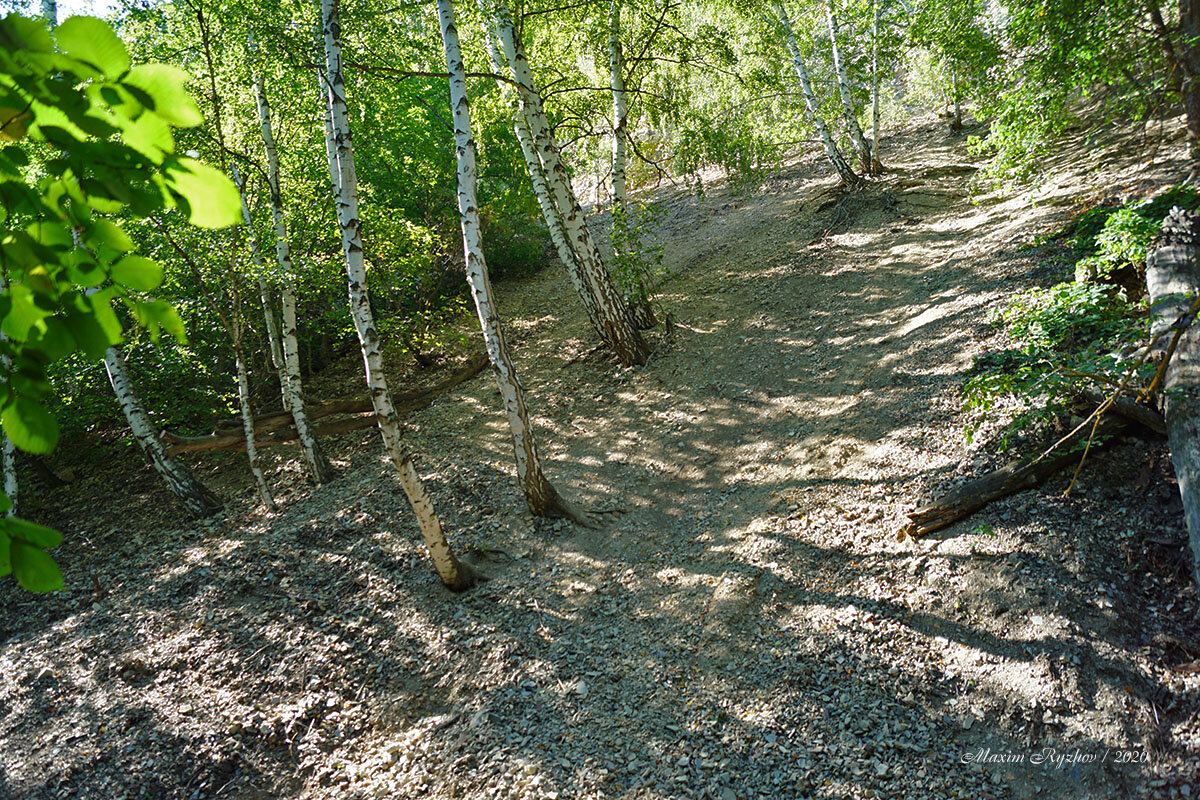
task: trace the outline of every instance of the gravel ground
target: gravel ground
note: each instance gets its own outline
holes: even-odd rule
[[[126,449],[111,447],[67,489],[41,492],[37,516],[69,534],[60,554],[68,589],[39,599],[0,585],[0,797],[27,798],[888,798],[1188,798],[1200,793],[1200,638],[1196,592],[1187,577],[1182,516],[1162,441],[1130,439],[1089,461],[1069,499],[1064,477],[996,504],[931,538],[897,541],[903,514],[929,495],[997,463],[983,444],[966,445],[957,391],[964,371],[993,341],[986,314],[1011,290],[1039,278],[1037,252],[1020,245],[1061,222],[1067,205],[1081,195],[1146,185],[1178,166],[1171,148],[1149,169],[1113,135],[1102,175],[1064,155],[1053,180],[1022,194],[967,195],[963,141],[926,126],[889,141],[895,169],[867,192],[843,199],[815,159],[793,163],[750,198],[710,190],[704,202],[664,190],[666,259],[676,275],[663,289],[674,324],[645,369],[620,370],[595,350],[563,275],[553,271],[501,288],[549,474],[564,493],[623,512],[599,532],[529,518],[515,489],[507,433],[486,373],[408,419],[408,437],[457,548],[491,578],[464,596],[445,593],[431,573],[399,489],[371,430],[329,440],[340,477],[317,491],[303,484],[297,452],[268,451],[281,511],[264,514],[239,457],[202,456],[196,470],[231,500],[224,516],[181,529],[177,509]],[[358,378],[353,357],[317,382],[314,395],[345,394]]]

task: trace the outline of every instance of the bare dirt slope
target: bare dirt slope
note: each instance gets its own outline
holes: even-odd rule
[[[1089,462],[1069,500],[1062,479],[1005,501],[927,541],[896,541],[902,515],[934,489],[984,469],[992,457],[964,443],[958,394],[963,372],[994,336],[986,315],[1012,289],[1047,277],[1025,242],[1059,222],[1077,198],[1153,185],[1177,164],[1140,168],[1115,136],[1085,165],[1066,149],[1055,180],[1034,190],[969,197],[970,162],[962,142],[929,125],[890,140],[891,173],[864,192],[843,196],[814,159],[794,163],[752,197],[664,195],[666,256],[675,273],[662,298],[676,323],[648,367],[623,371],[591,349],[589,331],[557,272],[507,286],[506,310],[550,473],[560,489],[596,506],[625,510],[600,532],[528,518],[513,485],[509,439],[487,374],[409,418],[409,440],[457,544],[492,578],[462,597],[443,592],[425,563],[400,492],[369,430],[336,439],[340,478],[317,491],[299,484],[297,453],[274,452],[284,511],[268,517],[252,507],[252,486],[239,459],[209,458],[201,471],[234,499],[225,517],[186,529],[172,528],[175,510],[138,466],[45,495],[42,517],[67,529],[68,591],[43,599],[0,587],[0,797],[343,798],[371,797],[670,798],[1193,797],[1200,789],[1200,675],[1185,670],[1199,655],[1196,594],[1182,564],[1182,521],[1161,442],[1130,441]],[[96,499],[116,487],[128,490],[107,506]]]

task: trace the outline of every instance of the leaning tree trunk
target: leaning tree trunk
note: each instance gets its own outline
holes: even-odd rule
[[[259,463],[257,446],[255,441],[254,416],[251,401],[247,368],[243,343],[243,326],[241,310],[241,293],[237,284],[237,277],[231,268],[230,275],[232,300],[231,335],[234,353],[239,401],[248,462],[264,506],[270,510],[275,510],[276,506],[264,473]]]
[[[557,207],[551,195],[542,164],[528,124],[518,98],[518,107],[514,114],[514,132],[520,146],[532,187],[552,241],[574,287],[584,305],[590,321],[598,332],[602,331],[595,300],[585,281],[578,259],[568,240],[567,234]],[[483,23],[483,31],[491,66],[497,77],[509,71],[498,49],[494,32],[485,16]],[[508,82],[497,78],[497,84],[502,94],[507,97],[511,88]]]
[[[327,75],[326,100],[328,105],[331,163],[336,159],[336,172],[331,174],[347,271],[351,314],[359,338],[365,365],[366,378],[385,447],[399,475],[401,484],[417,518],[421,533],[436,572],[444,584],[458,592],[472,586],[476,578],[471,570],[457,559],[451,549],[429,496],[401,439],[399,421],[390,397],[377,330],[369,300],[358,207],[357,185],[340,52],[340,30],[336,0],[321,0],[322,27]]]
[[[41,15],[49,27],[52,31],[57,25],[58,13],[56,0],[41,0],[40,5]]]
[[[1169,345],[1161,393],[1170,448],[1190,539],[1195,577],[1200,584],[1200,328],[1195,324],[1200,294],[1200,214],[1175,207],[1168,215],[1156,244],[1148,256],[1146,277],[1152,316],[1152,333],[1157,336],[1171,334],[1173,354]]]
[[[851,94],[847,68],[841,57],[838,39],[839,28],[834,8],[834,0],[826,0],[826,14],[831,43],[833,64],[840,97],[849,135],[858,153],[861,167],[864,173],[870,173],[872,169],[871,153],[858,119],[856,108]]]
[[[844,184],[852,186],[859,184],[861,180],[845,161],[838,148],[827,123],[820,114],[809,75],[791,25],[790,19],[782,2],[775,2],[774,7],[777,20],[782,26],[786,42],[802,91],[808,115],[820,135],[827,158]]]
[[[449,75],[449,89],[457,157],[458,201],[464,246],[467,279],[477,310],[488,354],[504,404],[513,441],[518,475],[529,509],[535,516],[562,515],[570,513],[543,472],[523,392],[507,347],[492,292],[483,250],[476,192],[477,176],[475,144],[472,137],[464,64],[455,23],[452,0],[436,0]]]
[[[517,35],[506,4],[501,0],[497,0],[494,10],[497,34],[520,94],[521,103],[535,141],[545,174],[573,250],[577,256],[584,280],[590,291],[591,299],[584,295],[583,299],[599,335],[625,365],[643,364],[650,353],[633,320],[628,305],[613,282],[585,222],[582,209],[574,192],[550,127],[528,63]]]
[[[628,234],[630,221],[627,200],[626,180],[628,99],[624,76],[624,62],[621,41],[620,0],[610,0],[609,29],[609,52],[610,86],[613,98],[612,185],[612,252],[617,255],[621,237],[616,235],[620,227]],[[657,322],[648,298],[648,293],[640,273],[635,273],[633,289],[626,296],[635,325],[639,330],[653,328]]]
[[[108,347],[104,360],[108,375],[118,401],[137,442],[151,465],[171,490],[184,504],[192,514],[202,518],[222,509],[222,503],[212,492],[200,483],[182,463],[167,454],[166,448],[156,427],[145,410],[132,384],[125,361],[116,347]]]
[[[296,296],[295,291],[296,275],[290,252],[280,184],[279,158],[273,135],[269,103],[261,76],[256,73],[253,78],[262,139],[268,167],[268,184],[275,237],[275,248],[280,277],[280,288],[282,311],[281,347],[283,389],[287,399],[284,408],[291,412],[304,455],[314,482],[321,485],[332,478],[333,470],[311,429],[304,402],[297,330]]]

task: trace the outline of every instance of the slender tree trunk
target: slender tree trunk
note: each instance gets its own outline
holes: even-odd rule
[[[956,67],[952,64],[950,67],[951,90],[953,109],[953,116],[951,126],[951,130],[955,132],[960,131],[963,127],[958,76]]]
[[[572,284],[584,305],[590,320],[597,331],[602,331],[594,298],[584,279],[577,257],[568,240],[564,225],[550,192],[543,167],[527,121],[522,110],[519,106],[514,112],[514,131],[523,155],[534,193],[553,243]],[[492,68],[497,75],[508,73],[508,67],[498,49],[494,32],[485,16],[483,23],[483,31]],[[498,79],[497,83],[503,95],[508,96],[511,88],[507,82]]]
[[[57,4],[56,0],[40,0],[41,17],[46,20],[48,27],[52,30],[57,27],[58,13]]]
[[[612,243],[614,256],[620,255],[618,248],[622,246],[621,236],[616,235],[620,226],[628,234],[630,221],[627,199],[626,177],[628,100],[624,77],[624,63],[621,39],[620,0],[610,0],[609,27],[609,53],[610,85],[613,98],[612,185]],[[634,275],[634,286],[626,296],[636,328],[643,330],[653,328],[657,322],[648,298],[648,293],[640,274]]]
[[[241,293],[238,287],[237,277],[231,268],[230,274],[232,302],[231,337],[233,341],[239,402],[246,445],[247,458],[263,504],[270,510],[275,510],[276,506],[271,492],[259,463],[254,427],[254,417],[250,396],[248,375],[243,344],[243,326],[241,310]]]
[[[132,384],[124,358],[116,347],[109,347],[106,352],[104,362],[117,399],[135,438],[147,459],[169,488],[184,504],[191,513],[198,517],[205,517],[222,509],[222,503],[211,491],[201,484],[181,462],[167,454],[166,448],[156,427],[145,410]]]
[[[475,145],[472,136],[464,66],[451,0],[436,0],[449,75],[450,106],[452,110],[457,161],[458,202],[464,246],[467,279],[476,307],[489,357],[504,404],[513,441],[518,475],[529,509],[534,515],[560,515],[564,513],[563,503],[543,472],[522,388],[508,350],[493,296],[483,250],[476,192],[477,174]]]
[[[839,28],[834,6],[835,0],[826,0],[826,14],[831,43],[833,64],[848,131],[851,139],[858,153],[861,167],[864,173],[870,173],[872,169],[871,153],[860,124],[850,88],[847,68],[841,57],[838,39]]]
[[[19,489],[16,460],[16,448],[7,435],[0,431],[0,450],[2,454],[3,489],[11,504],[5,516],[16,516],[17,512]],[[11,375],[12,367],[12,361],[8,356],[4,356],[0,359],[7,381],[7,376]],[[7,279],[4,272],[0,270],[0,295],[7,291]],[[7,341],[7,336],[0,332],[0,341]]]
[[[282,312],[281,348],[282,384],[286,400],[284,408],[291,412],[310,473],[315,483],[322,484],[331,479],[333,470],[311,429],[304,403],[297,330],[296,296],[295,292],[296,274],[291,256],[280,184],[279,158],[273,135],[269,103],[261,76],[256,73],[253,77],[262,138],[268,167],[268,184],[275,237],[276,260],[279,269]]]
[[[844,184],[852,186],[859,184],[861,180],[846,162],[838,148],[828,125],[820,113],[809,75],[791,25],[790,19],[782,2],[774,2],[774,8],[778,22],[782,25],[786,42],[801,87],[809,118],[817,129],[822,141],[827,158]]]
[[[873,0],[872,5],[872,112],[871,167],[871,174],[879,175],[883,170],[882,164],[879,156],[880,136],[880,82],[878,52],[879,26],[881,0]]]
[[[612,193],[613,209],[624,209],[626,202],[626,129],[628,113],[628,103],[623,71],[624,67],[621,39],[620,0],[610,0],[609,25],[609,55],[610,83],[613,105],[612,178]]]
[[[1179,51],[1181,64],[1183,68],[1183,99],[1186,115],[1187,138],[1193,179],[1200,170],[1200,0],[1180,0]]]
[[[457,592],[468,588],[476,581],[472,571],[458,560],[452,552],[430,498],[415,469],[410,456],[402,442],[398,418],[390,397],[377,330],[369,300],[358,207],[357,185],[340,52],[340,28],[336,11],[336,0],[321,0],[322,28],[327,73],[326,96],[329,113],[330,148],[336,155],[336,171],[331,174],[346,265],[352,318],[359,338],[364,360],[367,381],[385,448],[398,473],[401,484],[416,516],[422,536],[437,574],[445,585]]]
[[[497,34],[520,94],[521,103],[535,141],[545,174],[573,250],[577,256],[584,281],[589,288],[591,297],[583,296],[585,307],[589,307],[589,316],[601,337],[625,365],[643,364],[650,353],[634,323],[628,305],[613,282],[587,226],[547,119],[527,61],[507,7],[503,0],[497,0],[494,10]]]
[[[1169,90],[1176,94],[1181,94],[1183,87],[1183,71],[1181,67],[1168,29],[1162,14],[1158,0],[1146,0],[1147,13],[1153,30],[1162,50],[1168,71],[1167,84]]]
[[[251,254],[258,273],[257,281],[263,305],[264,320],[267,331],[271,363],[276,372],[281,392],[282,406],[285,410],[289,409],[289,398],[277,323],[274,314],[270,287],[264,275],[264,264],[257,237],[254,230],[246,196],[244,179],[236,165],[231,167],[231,174],[240,194],[243,220],[247,233]]]

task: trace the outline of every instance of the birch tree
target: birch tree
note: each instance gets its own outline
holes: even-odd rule
[[[621,0],[610,0],[608,27],[610,89],[612,94],[612,155],[611,159],[612,201],[612,243],[614,255],[625,243],[630,229],[631,221],[629,214],[626,183],[628,100],[625,79],[625,68],[621,38]],[[636,274],[632,276],[633,290],[626,295],[635,326],[641,330],[655,327],[656,321],[641,274]]]
[[[478,209],[476,149],[472,134],[464,64],[454,18],[452,0],[437,0],[438,15],[446,55],[457,164],[457,194],[464,248],[467,281],[475,304],[489,358],[503,400],[513,442],[518,476],[530,513],[541,516],[567,516],[584,524],[591,524],[591,519],[561,497],[546,477],[542,468],[522,385],[519,380],[506,343],[485,260]]]
[[[872,136],[870,144],[871,156],[871,174],[880,174],[883,168],[879,156],[880,132],[880,87],[881,83],[879,69],[879,38],[880,8],[882,0],[872,0],[871,59],[871,71],[872,89],[871,94],[872,116]]]
[[[241,417],[245,439],[247,457],[251,472],[255,480],[262,503],[268,510],[274,510],[276,506],[264,473],[259,462],[254,426],[254,419],[244,347],[244,327],[241,308],[242,302],[237,277],[231,263],[230,276],[232,307],[230,325],[230,333],[235,359],[236,377]]]
[[[160,433],[146,411],[131,379],[125,359],[117,347],[111,345],[105,353],[104,362],[109,379],[121,409],[143,454],[168,487],[194,516],[205,517],[222,509],[222,503],[212,492],[197,480],[188,468],[177,459],[168,455]]]
[[[282,311],[281,345],[283,390],[286,398],[284,408],[291,413],[310,473],[315,483],[320,484],[328,481],[334,473],[311,428],[304,403],[297,331],[296,275],[291,255],[280,183],[280,168],[271,119],[271,110],[262,76],[256,72],[253,76],[256,103],[267,166],[268,187],[274,232]]]
[[[459,562],[452,551],[429,496],[402,441],[398,416],[392,403],[383,365],[378,333],[369,299],[358,206],[357,184],[340,49],[340,29],[335,0],[321,0],[320,5],[326,69],[325,98],[327,102],[330,163],[337,168],[331,174],[344,257],[346,263],[351,314],[361,347],[367,382],[385,448],[398,474],[403,489],[412,507],[435,570],[444,584],[455,591],[465,590],[475,583],[476,577],[468,566]]]
[[[839,42],[839,26],[833,0],[826,0],[826,20],[831,43],[832,59],[839,94],[850,139],[858,153],[862,170],[869,175],[872,171],[871,151],[859,122],[857,110],[851,93],[847,68],[841,54]]]
[[[858,184],[862,181],[846,162],[837,146],[827,122],[821,115],[809,75],[793,30],[789,16],[783,3],[776,0],[773,5],[776,19],[782,30],[802,92],[808,117],[816,128],[823,144],[827,159],[834,168],[843,183],[852,186]]]
[[[528,62],[504,0],[497,0],[489,10],[488,0],[480,0],[481,9],[487,17],[490,11],[501,48],[518,88],[521,107],[530,128],[546,179],[572,249],[577,257],[583,279],[590,292],[581,296],[599,335],[625,365],[643,364],[649,354],[649,349],[634,323],[630,309],[614,283],[586,224],[582,209],[571,185],[568,174],[552,132]]]
[[[513,119],[514,133],[519,145],[535,197],[554,246],[595,330],[603,336],[603,329],[595,299],[584,277],[576,254],[568,240],[563,222],[550,191],[545,172],[530,130],[529,124],[517,98]],[[511,92],[511,84],[499,77],[510,71],[499,50],[493,28],[485,15],[483,22],[483,32],[490,63],[497,77],[497,84],[506,99]]]

